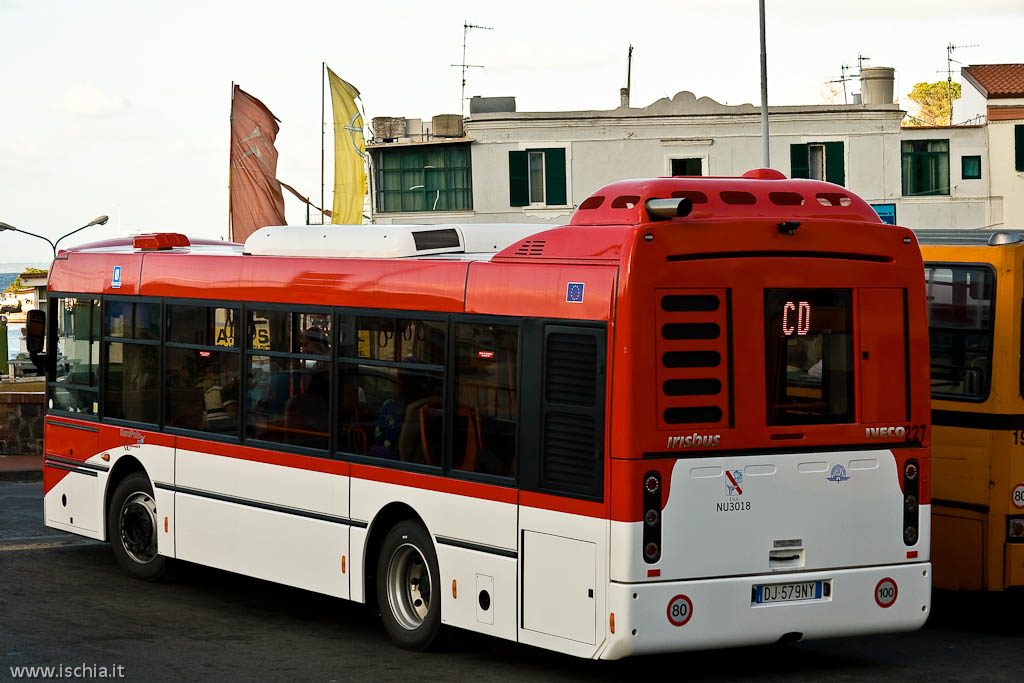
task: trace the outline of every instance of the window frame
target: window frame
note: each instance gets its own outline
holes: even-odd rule
[[[901,196],[907,197],[951,196],[950,138],[915,138],[901,140]],[[943,157],[945,161],[945,173],[947,180],[947,187],[914,192],[912,187],[923,185],[923,181],[919,179],[915,182],[914,171],[919,160],[929,161],[933,160],[941,165]],[[913,146],[914,143],[932,143],[935,142],[943,142],[947,145],[945,152],[928,151],[920,152],[905,149],[907,145]],[[908,156],[911,163],[909,185],[907,178],[907,166]]]
[[[373,199],[375,212],[388,214],[473,212],[472,152],[470,143],[442,143],[436,144],[389,146],[372,150],[374,178]],[[404,166],[403,161],[415,154],[427,155],[432,151],[442,151],[444,155],[444,167],[429,165],[424,157],[422,165],[415,168]],[[427,179],[428,171],[440,172],[444,180],[445,188],[430,188]],[[466,193],[466,206],[462,208],[451,208],[453,193]],[[404,180],[406,173],[421,173],[423,177],[420,183],[407,188]],[[396,174],[401,181],[399,190],[388,189],[384,178],[389,174]],[[455,151],[465,152],[466,165],[449,165]],[[404,208],[406,200],[412,198],[421,199],[423,208]],[[463,173],[466,180],[465,186],[453,185],[453,180]],[[444,192],[447,206],[441,209],[435,208],[440,199],[440,192]],[[385,201],[387,197],[397,197],[398,208],[385,207],[391,200]],[[397,167],[391,168],[385,162],[393,157],[397,160]]]
[[[999,282],[995,268],[991,263],[977,262],[924,261],[924,270],[940,268],[959,269],[967,269],[971,268],[988,271],[993,283],[989,304],[991,313],[990,320],[990,328],[987,332],[987,366],[985,391],[983,395],[975,396],[969,396],[936,392],[929,386],[929,400],[940,400],[967,403],[984,403],[991,397],[992,383],[992,371],[996,322],[996,313],[997,291]],[[931,336],[932,328],[929,305],[926,309],[929,335],[929,354],[931,358]],[[932,375],[930,359],[929,370],[930,381]]]
[[[509,150],[509,206],[513,208],[532,209],[571,207],[571,199],[569,170],[570,164],[569,145],[552,147],[532,147]],[[532,196],[532,179],[530,165],[531,156],[538,153],[542,154],[543,201],[535,201]],[[558,164],[551,163],[550,157],[556,152],[560,158]],[[553,174],[552,169],[558,169]]]
[[[978,180],[982,179],[981,159],[981,155],[961,155],[961,180]],[[977,160],[977,175],[968,175],[967,170],[967,159]]]

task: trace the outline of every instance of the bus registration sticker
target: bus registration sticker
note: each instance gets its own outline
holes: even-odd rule
[[[667,616],[670,623],[677,627],[684,626],[691,619],[693,610],[692,601],[685,595],[681,594],[675,596],[669,601],[667,609]]]
[[[1024,483],[1018,483],[1012,491],[1012,501],[1014,506],[1019,509],[1024,509]]]
[[[886,577],[879,581],[875,588],[875,600],[879,607],[888,608],[894,604],[898,595],[898,589],[897,585],[893,579]]]

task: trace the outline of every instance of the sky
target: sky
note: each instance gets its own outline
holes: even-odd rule
[[[423,118],[460,111],[460,70],[464,21],[494,29],[470,31],[466,62],[485,67],[467,70],[466,96],[516,96],[518,111],[613,109],[625,84],[627,46],[634,45],[631,105],[642,106],[684,90],[728,104],[760,103],[758,0],[688,0],[463,2],[459,1],[361,3],[313,0],[224,2],[216,0],[0,0],[0,221],[55,239],[105,213],[112,220],[60,242],[65,246],[139,232],[171,231],[215,239],[227,236],[230,92],[232,81],[264,102],[280,120],[278,178],[319,201],[321,180],[321,62],[361,90],[365,115]],[[829,80],[838,79],[843,64],[856,68],[858,53],[871,58],[865,66],[890,66],[896,69],[896,97],[903,101],[915,82],[945,80],[946,44],[969,45],[953,55],[964,64],[1024,62],[1024,0],[976,0],[970,4],[914,0],[766,0],[769,104],[823,104]],[[52,252],[45,241],[0,231],[0,261],[49,261]],[[285,192],[288,223],[305,223],[305,207]],[[331,204],[330,126],[329,122],[326,203]]]

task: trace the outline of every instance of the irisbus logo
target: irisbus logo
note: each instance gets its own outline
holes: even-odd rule
[[[667,449],[713,448],[718,446],[720,442],[720,434],[708,435],[702,435],[695,433],[690,436],[669,436],[668,439]]]
[[[885,439],[905,439],[906,435],[906,429],[901,426],[896,426],[892,427],[880,427],[878,428],[866,427],[866,438]]]

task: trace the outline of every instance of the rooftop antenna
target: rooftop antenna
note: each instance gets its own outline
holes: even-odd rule
[[[953,107],[952,84],[952,72],[953,74],[952,64],[955,63],[959,64],[962,63],[952,58],[953,51],[959,49],[979,47],[980,45],[976,44],[964,45],[956,45],[951,42],[947,46],[947,68],[945,72],[947,76],[947,94],[949,106],[949,120],[948,125],[953,125]]]
[[[841,75],[840,79],[829,81],[829,83],[841,83],[842,85],[844,97],[844,104],[848,104],[846,82],[853,79],[847,74],[851,68],[849,65],[841,65]]]
[[[466,71],[467,68],[485,68],[481,65],[466,64],[466,57],[468,32],[472,29],[489,30],[495,30],[491,27],[470,24],[468,20],[464,20],[463,53],[462,64],[452,64],[451,67],[461,67],[461,86],[460,109],[460,116],[464,118]]]

